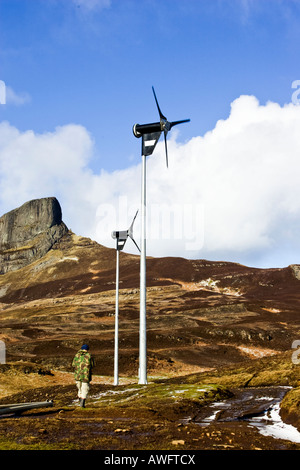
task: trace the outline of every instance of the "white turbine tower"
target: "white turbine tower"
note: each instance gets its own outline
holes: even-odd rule
[[[130,237],[140,252],[140,250],[133,237],[133,225],[138,212],[137,211],[131,225],[128,230],[120,231],[113,231],[111,235],[113,239],[116,239],[116,250],[117,254],[116,259],[116,291],[115,314],[115,331],[114,354],[114,385],[119,385],[118,356],[118,336],[119,314],[119,253],[124,247],[128,237]]]
[[[140,270],[140,332],[139,355],[139,384],[147,384],[147,354],[146,331],[146,157],[152,154],[162,132],[164,132],[164,136],[166,157],[166,163],[168,168],[167,135],[172,126],[190,121],[189,119],[171,122],[162,114],[155,93],[153,86],[152,88],[160,118],[159,122],[140,125],[136,123],[133,127],[133,132],[136,138],[142,137],[142,176],[141,199],[141,247]]]

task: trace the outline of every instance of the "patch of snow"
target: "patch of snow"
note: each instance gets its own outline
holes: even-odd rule
[[[287,440],[292,441],[290,442],[300,443],[300,432],[294,426],[287,424],[283,422],[280,416],[280,404],[278,403],[272,407],[270,411],[266,412],[263,418],[259,417],[252,418],[250,421],[252,425],[256,426],[260,433],[266,436],[271,436],[275,438]]]

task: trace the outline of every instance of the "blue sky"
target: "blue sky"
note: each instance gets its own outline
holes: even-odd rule
[[[1,78],[17,92],[30,95],[30,103],[23,107],[7,107],[0,116],[23,130],[32,129],[38,132],[52,131],[58,125],[77,123],[84,125],[95,138],[98,159],[93,163],[97,169],[115,170],[128,166],[131,158],[138,159],[140,147],[130,131],[134,123],[158,120],[151,90],[153,84],[163,111],[170,119],[191,118],[191,124],[180,127],[180,139],[184,141],[196,135],[201,135],[213,128],[218,119],[227,117],[231,102],[242,94],[253,94],[263,103],[270,100],[285,104],[291,97],[291,82],[297,78],[300,3],[295,1],[259,0],[246,2],[241,0],[146,0],[138,1],[122,0],[100,1],[90,10],[82,3],[70,0],[0,0],[1,28]]]
[[[139,188],[131,189],[139,185],[140,143],[132,134],[132,124],[157,121],[157,112],[151,89],[153,84],[163,113],[171,120],[190,118],[191,122],[172,130],[169,160],[172,166],[172,141],[175,161],[187,153],[184,166],[189,166],[188,146],[202,138],[207,145],[210,134],[219,135],[218,122],[239,127],[231,116],[233,103],[245,95],[257,100],[256,109],[251,100],[240,102],[246,115],[249,107],[258,114],[269,109],[268,120],[274,115],[268,103],[279,104],[278,122],[288,121],[285,125],[293,135],[295,118],[282,113],[286,106],[298,107],[292,103],[292,82],[299,79],[300,1],[294,0],[0,0],[0,78],[7,86],[7,103],[0,106],[0,122],[9,124],[2,131],[2,148],[9,163],[0,174],[2,182],[1,213],[11,209],[30,198],[56,194],[62,204],[67,224],[76,231],[109,245],[99,232],[100,219],[109,225],[108,219],[99,205],[114,206],[117,220],[109,219],[113,223],[127,223],[134,209],[124,217],[119,214],[121,197],[128,197],[127,207],[139,205]],[[205,243],[213,238],[210,231],[212,212],[208,202],[209,192],[186,195],[189,187],[188,178],[179,187],[175,168],[168,175],[156,160],[163,151],[162,144],[149,160],[154,181],[152,192],[166,194],[166,185],[170,187],[171,200],[181,201],[174,194],[181,189],[184,202],[204,207],[203,238],[198,250],[187,252],[182,244],[162,243],[157,239],[149,243],[149,254],[223,259],[261,266],[275,266],[298,262],[300,251],[298,241],[298,208],[291,203],[287,211],[282,211],[266,225],[256,222],[267,218],[260,214],[259,202],[252,210],[251,229],[246,229],[248,222],[238,219],[232,243],[222,243],[222,229],[216,222],[215,229],[219,235],[218,243]],[[48,165],[52,157],[43,146],[40,160],[30,160],[30,150],[20,145],[32,135],[32,156],[49,137],[53,149],[63,141],[66,153],[69,146],[57,129],[68,130],[70,146],[76,141],[81,153],[66,158],[69,167],[64,164],[64,153],[57,163],[57,175]],[[217,161],[213,150],[201,153],[202,139],[194,165],[200,179],[205,167],[209,176]],[[287,188],[264,192],[264,207],[273,207],[278,194]],[[31,172],[15,175],[12,167],[15,158],[15,168],[22,156]],[[237,248],[238,232],[247,231],[259,234]],[[72,157],[77,171],[63,180],[59,171],[59,162],[64,173],[72,165]],[[295,162],[290,135],[288,131],[284,136],[291,161]],[[52,175],[42,187],[38,183],[43,168]],[[231,161],[231,176],[242,162],[238,153],[235,161]],[[213,177],[211,181],[220,202],[224,196]],[[229,164],[225,158],[219,164],[218,177]],[[77,180],[86,178],[89,187],[85,191]],[[82,197],[69,195],[79,184]],[[276,126],[273,122],[270,148],[273,144]],[[39,168],[36,182],[32,176],[35,166]],[[230,179],[226,191],[228,195],[234,184]],[[299,168],[296,161],[292,175],[298,174]],[[294,202],[298,194],[293,193],[287,199]],[[282,226],[283,217],[288,225],[284,234]],[[8,189],[18,184],[18,194]],[[228,224],[234,216],[229,208]],[[261,139],[268,139],[267,127]],[[248,132],[244,142],[251,142]],[[159,203],[153,195],[153,205]],[[207,171],[208,159],[212,166]],[[97,194],[97,183],[101,186]]]

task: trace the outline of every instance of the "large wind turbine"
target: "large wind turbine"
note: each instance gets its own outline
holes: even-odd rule
[[[133,225],[138,212],[137,211],[131,225],[128,230],[120,231],[113,231],[111,235],[113,239],[116,239],[116,250],[117,254],[116,261],[116,294],[115,317],[115,325],[114,362],[114,385],[119,385],[118,362],[118,335],[119,313],[119,253],[124,247],[128,237],[132,240],[140,252],[140,250],[138,246],[133,237]]]
[[[164,132],[164,136],[166,157],[166,163],[168,168],[167,134],[173,126],[191,121],[188,119],[170,122],[167,119],[162,113],[158,103],[154,88],[152,87],[153,92],[160,119],[159,122],[144,124],[135,124],[133,127],[133,132],[136,138],[142,137],[142,178],[141,201],[141,247],[140,270],[140,325],[139,360],[139,384],[147,384],[147,355],[146,332],[146,157],[152,154],[162,132]]]

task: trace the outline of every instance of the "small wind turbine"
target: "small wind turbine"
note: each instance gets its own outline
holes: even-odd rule
[[[147,384],[147,360],[146,337],[146,157],[152,154],[162,132],[164,132],[164,136],[166,157],[166,163],[168,168],[167,134],[173,126],[191,121],[188,119],[170,122],[167,119],[162,113],[158,103],[154,88],[152,88],[160,119],[159,122],[144,124],[135,124],[133,127],[133,132],[136,138],[142,137],[142,173],[141,206],[141,239],[142,243],[141,248],[140,275],[140,316],[139,373],[139,384]]]
[[[138,212],[137,211],[131,224],[128,230],[120,231],[113,231],[111,235],[113,239],[116,239],[116,250],[117,254],[116,265],[116,295],[115,318],[115,338],[114,361],[114,385],[118,385],[119,381],[118,375],[118,339],[119,307],[119,253],[124,247],[128,237],[132,240],[140,252],[140,250],[138,246],[133,237],[133,225]]]

